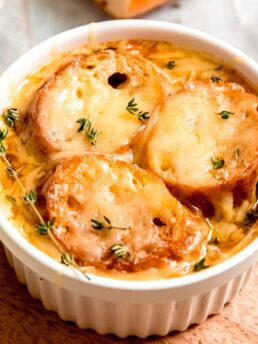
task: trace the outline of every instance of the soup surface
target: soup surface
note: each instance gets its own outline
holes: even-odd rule
[[[52,61],[38,69],[21,84],[8,107],[1,116],[0,148],[1,210],[28,241],[50,256],[66,265],[70,265],[85,272],[123,279],[144,280],[170,278],[197,272],[226,260],[243,248],[257,236],[258,228],[256,221],[258,216],[257,193],[258,165],[258,99],[254,86],[249,85],[235,70],[205,53],[187,50],[164,42],[142,41],[119,41],[84,46],[61,56],[55,56]]]

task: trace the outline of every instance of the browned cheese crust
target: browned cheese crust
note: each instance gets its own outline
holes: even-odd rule
[[[185,207],[170,194],[162,180],[151,172],[143,170],[136,166],[120,161],[114,161],[100,155],[85,155],[74,157],[60,164],[47,184],[46,196],[48,216],[56,219],[52,230],[55,237],[65,250],[74,256],[79,265],[88,265],[103,269],[109,269],[113,268],[123,271],[137,271],[148,268],[165,266],[170,262],[180,262],[197,263],[203,254],[207,243],[209,229],[203,219]],[[104,216],[108,219],[113,227],[118,227],[123,229],[111,228],[94,229],[92,225],[92,219],[109,226]],[[118,258],[111,248],[115,244],[121,245],[129,253]]]
[[[137,133],[144,127],[144,123],[136,115],[129,113],[126,109],[129,101],[134,97],[139,111],[148,112],[150,117],[156,106],[164,101],[166,94],[166,80],[148,61],[126,53],[106,49],[87,55],[79,55],[72,58],[70,62],[58,69],[44,84],[37,92],[35,96],[29,112],[29,131],[41,151],[48,154],[63,151],[81,151],[92,150],[100,152],[109,153],[125,150],[131,145]],[[97,131],[97,136],[95,145],[87,138],[84,131],[78,132],[79,124],[75,122],[82,117],[89,120],[93,129]]]
[[[233,207],[240,207],[244,200],[252,202],[255,195],[255,186],[257,181],[258,165],[258,99],[255,95],[248,93],[239,85],[231,83],[208,83],[196,82],[188,84],[184,90],[168,97],[165,103],[148,124],[142,139],[142,146],[138,153],[137,162],[141,165],[155,171],[167,184],[172,192],[183,201],[192,203],[201,208],[205,215],[212,216],[217,206],[222,207],[219,203],[223,203],[223,197],[230,192],[233,198]],[[219,202],[215,205],[214,200]]]

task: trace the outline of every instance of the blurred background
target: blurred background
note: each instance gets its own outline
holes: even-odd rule
[[[94,2],[94,0],[0,0],[0,45],[1,49],[0,58],[0,73],[20,55],[36,44],[55,34],[73,27],[93,22],[112,19],[109,15],[102,11]],[[169,0],[167,4],[142,16],[142,18],[172,22],[185,25],[199,29],[212,34],[223,39],[239,48],[258,61],[258,0]]]

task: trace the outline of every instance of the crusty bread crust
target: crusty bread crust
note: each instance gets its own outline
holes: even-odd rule
[[[138,131],[142,129],[144,125],[136,116],[129,113],[126,108],[129,101],[134,97],[139,109],[151,115],[157,105],[163,102],[167,93],[166,86],[167,81],[151,64],[140,58],[117,51],[108,49],[87,55],[79,55],[72,58],[70,62],[60,67],[44,84],[37,92],[34,99],[29,112],[29,131],[40,149],[44,154],[48,154],[66,150],[77,150],[81,151],[92,150],[108,153],[125,150],[131,145]],[[88,118],[98,133],[96,145],[92,145],[83,132],[77,132],[79,125],[75,122],[81,118]]]
[[[120,161],[114,161],[100,155],[84,155],[74,157],[60,164],[47,184],[46,197],[49,218],[55,218],[54,226],[52,230],[55,237],[68,253],[73,254],[80,265],[90,265],[102,269],[113,269],[128,271],[137,271],[148,268],[165,266],[171,261],[182,261],[190,263],[198,262],[203,253],[204,248],[207,242],[209,229],[203,219],[182,205],[170,194],[162,180],[152,172],[143,170],[136,166]],[[93,228],[91,223],[92,219],[105,223],[104,216],[108,217],[113,227],[121,227],[127,229],[106,229],[98,230]],[[122,259],[117,259],[110,248],[117,243],[121,244],[127,248],[129,253]]]
[[[258,176],[258,99],[255,95],[245,92],[243,88],[235,84],[221,82],[217,84],[196,82],[190,84],[183,90],[169,97],[166,102],[149,124],[144,135],[145,147],[140,150],[148,152],[143,159],[142,165],[150,168],[165,180],[173,194],[184,202],[189,202],[201,208],[207,216],[212,216],[216,207],[214,200],[221,200],[220,196],[229,192],[232,192],[234,207],[239,207],[244,200],[252,201]],[[217,168],[213,164],[216,159],[221,160],[224,165]],[[224,120],[220,113],[224,111],[232,112]]]

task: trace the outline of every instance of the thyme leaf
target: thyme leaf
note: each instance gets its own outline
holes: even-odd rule
[[[222,168],[225,164],[224,160],[222,159],[216,158],[212,158],[211,161],[213,169],[218,169]]]
[[[75,122],[79,124],[79,127],[77,131],[80,132],[84,130],[87,138],[92,145],[96,145],[96,140],[98,135],[98,131],[93,127],[91,121],[88,119],[84,118],[80,118]]]
[[[173,61],[169,61],[166,65],[166,68],[170,70],[174,68],[176,65],[176,61],[172,60]]]
[[[73,255],[68,253],[63,253],[61,256],[60,262],[65,265],[68,266],[75,266],[76,264],[75,259]]]
[[[16,172],[13,166],[7,166],[6,170],[7,174],[11,177],[14,177],[16,174]]]
[[[198,272],[209,267],[210,266],[205,265],[205,257],[203,257],[199,262],[194,265],[194,271],[197,272]]]
[[[19,120],[19,112],[17,108],[9,108],[3,113],[3,117],[4,121],[8,127],[13,127],[15,123],[15,121]]]
[[[6,147],[4,146],[3,142],[7,136],[8,132],[8,130],[7,129],[4,129],[0,130],[0,155],[3,155],[1,156],[5,155],[6,151]]]
[[[211,79],[213,83],[218,83],[222,81],[222,79],[216,76],[212,75],[213,76],[209,79]]]
[[[112,254],[114,255],[116,259],[120,260],[120,259],[122,260],[130,256],[130,255],[129,251],[127,247],[121,244],[117,243],[113,245],[112,245],[110,249]]]
[[[217,237],[215,237],[213,241],[214,244],[218,245],[219,243],[219,238]]]
[[[41,222],[38,224],[37,224],[36,228],[37,232],[41,235],[46,235],[52,228],[54,224],[55,220],[55,218],[51,219],[53,220],[44,221],[46,222]]]
[[[230,116],[231,115],[235,114],[233,112],[222,110],[224,111],[222,111],[218,113],[215,114],[220,115],[222,119],[228,119]]]
[[[8,129],[5,128],[5,129],[0,130],[0,143],[2,143],[2,141],[6,138],[8,133]]]
[[[0,144],[0,156],[1,156],[5,155],[6,151],[6,147],[1,143]]]
[[[247,212],[245,218],[244,223],[245,227],[249,227],[253,225],[258,219],[258,202],[256,202],[255,206]]]
[[[6,195],[6,199],[11,203],[15,203],[16,201],[16,200],[13,196],[9,195]]]
[[[223,64],[221,64],[221,65],[213,69],[216,71],[218,71],[222,69],[223,68]]]
[[[25,194],[24,199],[27,203],[35,203],[37,200],[37,195],[35,191],[31,190],[32,191],[29,191]]]
[[[101,222],[95,219],[91,219],[91,224],[92,228],[93,228],[100,231],[103,229],[109,229],[107,230],[116,229],[125,230],[129,228],[119,227],[117,227],[112,225],[110,220],[105,216],[103,216],[104,220],[105,221]]]
[[[234,151],[234,155],[236,159],[238,159],[240,155],[240,149],[238,148]]]
[[[135,100],[135,98],[132,98],[128,103],[126,109],[130,114],[135,115],[136,115],[141,122],[144,122],[148,120],[150,116],[149,113],[150,112],[139,111],[138,106]]]

